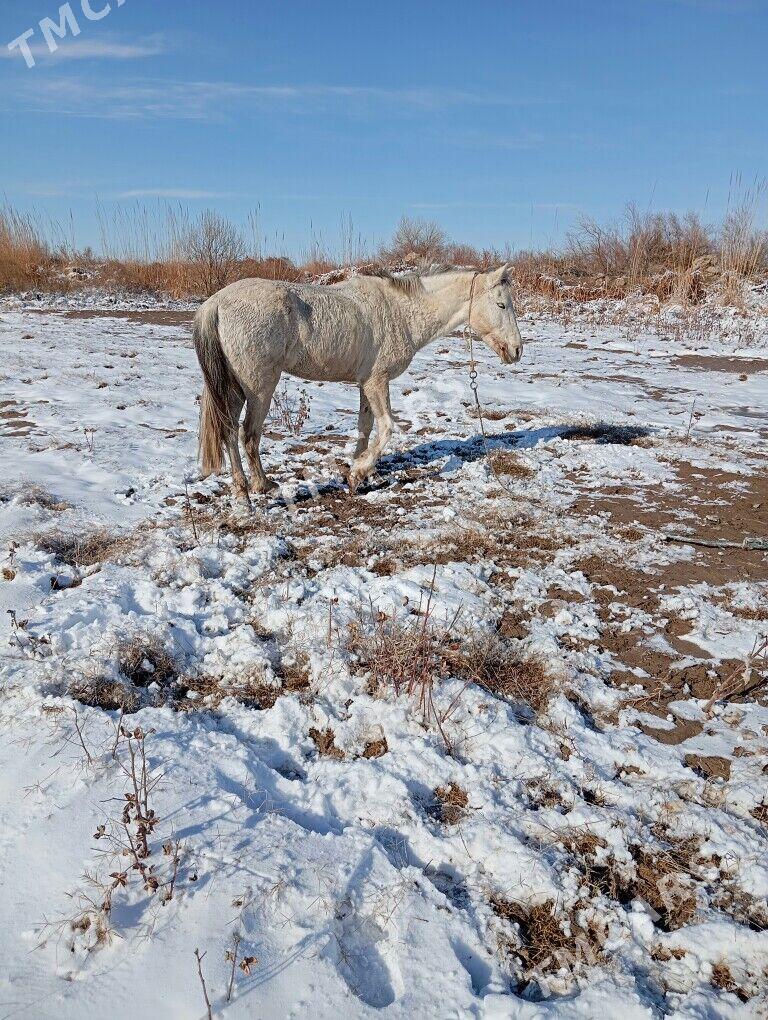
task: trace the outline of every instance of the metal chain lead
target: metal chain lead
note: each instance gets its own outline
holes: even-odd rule
[[[465,340],[468,351],[470,367],[469,375],[470,381],[470,386],[474,399],[481,431],[483,446],[486,456],[486,460],[497,482],[509,495],[514,496],[514,492],[501,478],[494,464],[488,447],[484,416],[479,394],[477,365],[474,356],[474,337],[471,322],[476,280],[480,274],[475,270],[470,286],[469,303],[467,319],[464,332]]]

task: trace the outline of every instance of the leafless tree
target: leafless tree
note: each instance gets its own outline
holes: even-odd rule
[[[184,254],[191,264],[198,284],[204,297],[209,297],[232,281],[236,268],[245,256],[245,242],[238,228],[224,217],[212,210],[205,210],[191,227],[185,239]]]

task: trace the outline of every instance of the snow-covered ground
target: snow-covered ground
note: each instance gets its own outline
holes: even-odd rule
[[[233,513],[225,478],[200,481],[195,465],[198,374],[184,311],[108,314],[32,309],[19,301],[0,312],[0,593],[2,656],[0,775],[0,1018],[205,1017],[196,948],[214,1015],[237,1017],[633,1017],[724,1018],[768,1015],[768,794],[768,716],[759,636],[768,634],[768,555],[667,542],[665,532],[734,542],[768,534],[768,337],[763,316],[707,341],[677,328],[522,319],[527,353],[513,370],[483,355],[480,383],[490,450],[478,439],[461,339],[449,338],[424,351],[392,389],[400,430],[372,485],[351,498],[339,481],[357,423],[353,389],[289,381],[262,450],[280,490],[246,519]],[[435,681],[426,710],[394,681],[429,674]],[[296,435],[289,427],[306,388],[310,416]],[[707,702],[748,682],[752,693]],[[147,803],[142,803],[142,747],[148,764]],[[484,673],[476,662],[488,646],[496,657]]]

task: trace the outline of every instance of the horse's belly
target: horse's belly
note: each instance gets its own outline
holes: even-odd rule
[[[316,340],[310,345],[299,342],[289,351],[285,369],[290,374],[310,381],[357,382],[363,377],[364,360],[357,344],[338,342],[323,344]]]

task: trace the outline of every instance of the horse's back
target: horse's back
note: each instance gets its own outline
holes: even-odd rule
[[[255,361],[307,379],[346,381],[356,381],[365,367],[375,358],[370,332],[366,327],[367,310],[351,288],[256,279],[238,280],[209,299],[217,305],[221,343],[229,360],[236,372],[246,371],[246,365]]]

